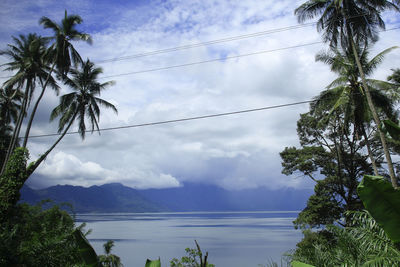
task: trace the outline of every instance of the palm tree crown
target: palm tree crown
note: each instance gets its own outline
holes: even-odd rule
[[[113,82],[109,82],[101,83],[97,82],[98,75],[102,73],[102,68],[96,68],[91,61],[87,60],[82,65],[80,70],[76,69],[70,69],[71,78],[66,78],[65,83],[67,85],[74,91],[62,96],[60,100],[60,104],[54,109],[51,115],[51,120],[52,120],[60,115],[59,128],[60,133],[77,118],[79,126],[78,130],[83,140],[84,139],[86,130],[85,118],[89,118],[92,133],[95,129],[99,130],[98,122],[100,115],[100,109],[99,105],[114,110],[117,114],[117,110],[114,105],[98,97],[105,88],[113,84]]]
[[[349,35],[353,36],[357,43],[368,43],[368,41],[376,41],[378,37],[377,32],[380,29],[385,29],[385,24],[381,16],[382,11],[390,9],[399,10],[398,1],[391,2],[386,0],[308,0],[295,10],[299,22],[301,22],[318,17],[317,27],[318,31],[323,31],[323,38],[325,42],[329,42],[334,48],[340,40],[343,46],[349,46],[348,39]]]
[[[49,58],[49,54],[47,53],[46,46],[48,42],[46,39],[34,34],[30,34],[26,35],[20,35],[19,38],[13,37],[14,45],[8,44],[9,49],[4,51],[0,51],[0,55],[5,55],[13,60],[3,65],[6,66],[5,70],[18,72],[5,82],[5,85],[11,87],[17,87],[20,89],[25,83],[26,90],[25,92],[30,100],[32,97],[38,78],[43,80],[47,78],[47,71],[48,69],[47,62]]]
[[[41,24],[46,28],[53,30],[55,43],[52,46],[55,58],[55,63],[59,71],[64,78],[66,76],[73,62],[77,67],[77,64],[83,62],[82,58],[72,45],[71,41],[76,41],[80,40],[85,41],[91,44],[92,40],[89,34],[79,32],[76,28],[77,25],[82,23],[82,18],[77,15],[67,15],[67,11],[65,11],[65,15],[60,25],[47,17],[42,17],[39,22]]]

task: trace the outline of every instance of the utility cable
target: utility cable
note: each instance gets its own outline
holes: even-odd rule
[[[262,54],[275,52],[279,51],[286,50],[313,45],[323,43],[322,41],[317,41],[319,42],[315,42],[303,44],[287,47],[280,48],[269,50],[260,51],[244,54],[213,59],[201,61],[182,64],[163,67],[157,68],[138,71],[124,73],[106,76],[100,78],[100,79],[104,79],[123,76],[138,74],[157,71],[177,68],[190,66],[219,61],[233,59],[250,56]]]
[[[124,60],[132,58],[136,58],[153,55],[187,49],[219,43],[238,40],[246,38],[255,37],[272,33],[280,32],[299,28],[306,27],[317,24],[317,22],[312,22],[310,23],[306,23],[298,25],[290,26],[259,32],[249,34],[245,35],[241,35],[220,39],[210,41],[206,42],[187,45],[158,50],[134,55],[121,57],[113,59],[109,59],[96,61],[96,63],[102,63],[113,62],[121,60]],[[390,29],[379,31],[384,32],[399,29],[400,27]],[[366,14],[360,14],[362,15],[357,15],[349,18],[361,17]],[[13,76],[4,76],[0,78],[1,79],[9,78]]]
[[[303,28],[316,25],[319,22],[311,22],[309,23],[305,23],[289,26],[263,31],[247,34],[234,36],[203,42],[174,47],[147,52],[126,56],[117,57],[117,58],[94,61],[97,63],[106,63],[124,60],[137,58],[159,54],[172,52],[189,49],[204,46],[227,42],[262,36],[265,35],[281,32],[297,29]],[[360,17],[365,15],[364,13],[359,15],[352,16],[348,18],[350,19]]]
[[[290,30],[302,28],[312,26],[316,24],[316,21],[311,23],[306,23],[298,25],[290,26],[263,31],[242,35],[235,36],[219,39],[203,42],[174,47],[136,54],[127,56],[117,57],[117,58],[94,61],[97,63],[106,63],[119,61],[123,60],[132,59],[143,57],[172,52],[189,49],[198,47],[211,45],[221,43],[234,41],[261,36]]]
[[[182,118],[170,120],[161,121],[130,125],[113,127],[99,129],[99,130],[95,129],[93,132],[109,131],[123,129],[131,128],[135,128],[173,123],[196,120],[233,115],[253,112],[273,109],[291,106],[299,105],[313,102],[316,100],[306,100],[308,101],[303,101],[285,104],[264,107],[251,109],[242,110],[222,113],[211,114],[192,117]],[[55,133],[51,134],[32,135],[28,138],[36,138],[56,136],[62,135],[59,133]],[[78,131],[67,132],[67,135],[77,134],[80,132]],[[85,133],[89,133],[93,131],[90,130],[86,130]],[[19,137],[22,138],[24,137]]]

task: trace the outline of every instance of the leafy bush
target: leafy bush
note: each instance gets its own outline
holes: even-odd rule
[[[74,220],[68,213],[55,206],[44,211],[40,205],[35,206],[31,206],[27,204],[19,204],[12,208],[9,212],[6,220],[1,223],[0,230],[0,262],[0,266],[11,266],[15,265],[30,266],[70,266],[81,263],[78,248],[72,234],[75,229]]]

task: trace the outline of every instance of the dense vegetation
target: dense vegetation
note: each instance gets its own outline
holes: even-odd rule
[[[398,47],[389,48],[369,59],[369,50],[378,39],[378,29],[384,29],[385,25],[381,17],[381,12],[389,9],[400,11],[399,1],[366,1],[308,0],[294,11],[300,22],[313,18],[318,17],[317,30],[323,33],[323,40],[329,44],[329,51],[316,54],[316,60],[326,63],[337,76],[314,100],[310,105],[310,111],[301,115],[296,125],[301,148],[287,147],[281,153],[283,174],[301,173],[315,182],[314,194],[309,199],[306,207],[294,222],[295,226],[303,229],[304,238],[289,257],[295,267],[306,263],[315,266],[398,266],[400,262],[398,231],[400,224],[400,202],[399,179],[395,172],[398,167],[391,161],[391,153],[398,153],[399,128],[396,108],[399,103],[399,69],[394,69],[385,82],[368,78],[383,60],[385,55]],[[367,176],[374,173],[375,177]]]
[[[18,204],[21,189],[26,181],[65,135],[76,120],[78,124],[78,130],[83,140],[86,132],[86,120],[89,119],[92,132],[97,129],[101,106],[117,111],[113,105],[99,97],[101,91],[108,87],[112,82],[98,83],[97,78],[103,69],[97,67],[89,60],[84,61],[70,42],[81,40],[91,43],[90,35],[76,31],[76,26],[83,21],[79,16],[66,14],[60,25],[46,17],[41,18],[40,22],[44,27],[52,30],[54,35],[50,37],[42,37],[35,34],[22,35],[13,38],[13,44],[9,45],[7,50],[0,51],[0,55],[7,56],[11,60],[4,65],[6,70],[13,71],[14,75],[5,82],[0,90],[0,164],[1,168],[0,179],[0,235],[2,241],[0,247],[0,266],[86,266],[90,264],[105,266],[122,266],[119,258],[111,253],[112,242],[105,243],[105,255],[97,256],[81,231],[83,226],[77,227],[72,217],[56,205],[44,210],[41,205],[33,206]],[[60,103],[52,112],[49,119],[53,120],[59,117],[59,138],[38,159],[27,165],[29,154],[27,148],[29,133],[34,121],[35,114],[47,88],[51,88],[58,94],[61,82],[73,91],[60,97]],[[21,129],[25,118],[28,118],[23,140],[19,139]]]

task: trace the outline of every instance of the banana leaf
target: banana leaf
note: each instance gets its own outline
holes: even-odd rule
[[[357,188],[357,192],[365,207],[376,221],[380,225],[381,225],[387,235],[393,242],[398,243],[400,242],[400,191],[393,188],[391,184],[382,177],[365,175],[362,181]]]
[[[80,255],[86,266],[91,266],[95,267],[100,266],[99,262],[98,261],[97,255],[95,251],[81,231],[77,228],[73,233],[79,248]]]
[[[151,260],[147,259],[146,262],[145,267],[161,267],[161,264],[160,259],[156,260]]]
[[[388,120],[383,121],[383,122],[385,126],[386,131],[389,133],[392,138],[398,141],[400,141],[400,126],[395,123],[389,120]]]
[[[292,266],[293,267],[315,267],[315,266],[304,263],[297,261],[293,261],[291,262]]]

